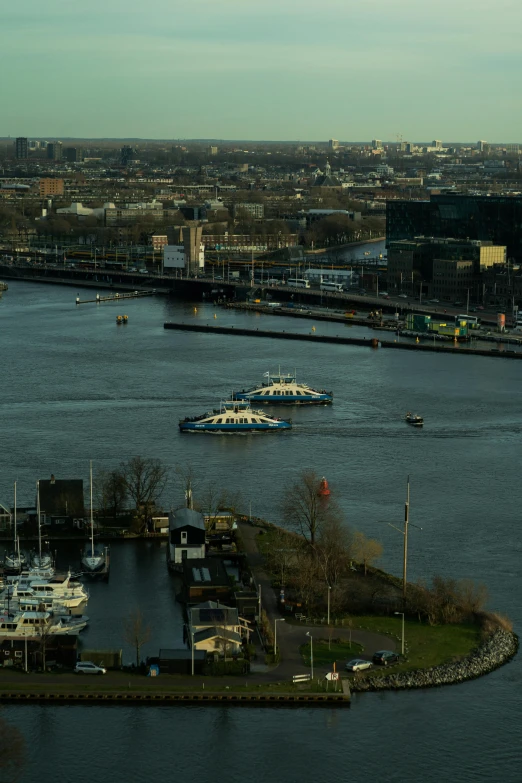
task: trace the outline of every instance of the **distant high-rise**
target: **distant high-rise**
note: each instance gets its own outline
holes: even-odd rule
[[[53,142],[47,144],[47,159],[55,161],[62,161],[62,142]]]
[[[442,141],[440,140],[433,140],[432,143],[432,147],[436,148],[437,149],[442,149]]]
[[[382,141],[377,139],[373,139],[371,143],[373,149],[379,150],[383,149],[383,143]]]
[[[489,150],[489,146],[488,142],[483,140],[479,140],[477,143],[477,149],[482,152],[485,152]]]
[[[64,148],[64,155],[65,159],[69,162],[81,162],[83,159],[83,151],[81,148],[69,147]]]
[[[20,160],[24,160],[28,158],[28,139],[25,137],[17,137],[15,141],[15,151],[16,159]]]
[[[330,139],[328,144],[330,149],[334,150],[338,149],[339,145],[339,141],[336,139]]]
[[[130,161],[134,159],[135,155],[135,150],[130,146],[126,145],[121,148],[120,153],[120,157],[121,165],[126,166]]]

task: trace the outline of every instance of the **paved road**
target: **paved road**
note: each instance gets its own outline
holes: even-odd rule
[[[266,675],[256,675],[260,678],[274,679],[276,672],[279,679],[289,679],[295,674],[307,673],[310,669],[303,663],[298,647],[307,642],[306,631],[310,632],[314,639],[327,639],[330,631],[326,625],[314,625],[279,622],[277,632],[277,643],[281,661],[279,665]],[[275,592],[272,588],[270,578],[263,568],[263,559],[256,544],[261,528],[246,522],[238,525],[249,564],[257,582],[261,587],[262,604],[273,628],[275,620],[282,617]],[[353,641],[363,646],[364,652],[361,657],[370,658],[375,651],[381,649],[396,649],[395,642],[390,637],[375,633],[353,628],[351,635]],[[332,630],[333,638],[350,639],[350,631],[335,626]],[[331,669],[330,666],[315,667],[320,675]]]

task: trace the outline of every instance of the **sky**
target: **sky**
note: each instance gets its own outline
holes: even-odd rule
[[[457,141],[522,142],[521,78],[522,74],[522,2],[515,0],[293,0],[51,0],[0,0],[0,136],[112,138],[315,140],[365,141],[375,138],[394,142],[399,135],[410,141]]]

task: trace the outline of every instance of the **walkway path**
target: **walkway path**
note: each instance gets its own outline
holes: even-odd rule
[[[371,659],[374,652],[380,649],[397,649],[394,640],[388,636],[358,629],[350,630],[336,626],[301,624],[280,621],[277,625],[277,645],[280,655],[281,663],[269,673],[256,675],[256,679],[274,680],[274,674],[279,680],[290,679],[293,675],[307,673],[310,668],[303,663],[299,648],[310,640],[306,637],[307,630],[314,639],[328,639],[330,631],[333,638],[350,639],[363,647],[364,651],[360,657]],[[283,617],[279,609],[277,598],[271,584],[271,579],[264,569],[263,558],[258,549],[257,542],[261,528],[246,522],[238,525],[247,559],[256,581],[261,587],[261,595],[262,605],[273,628],[275,620]],[[320,674],[325,674],[332,666],[319,666],[313,668]]]

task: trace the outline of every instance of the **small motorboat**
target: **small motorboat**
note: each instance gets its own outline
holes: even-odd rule
[[[416,427],[423,427],[424,421],[422,417],[416,414],[411,414],[413,413],[408,412],[405,417],[405,421],[409,424]]]
[[[308,405],[315,404],[331,404],[333,400],[333,393],[322,390],[316,390],[305,384],[297,383],[296,373],[290,374],[272,374],[268,371],[264,375],[265,381],[249,389],[233,393],[233,401],[247,401],[264,404]]]
[[[234,401],[222,402],[221,407],[196,417],[188,417],[179,421],[179,428],[181,432],[241,432],[287,430],[292,427],[291,421],[273,417],[261,411],[253,410],[248,402]]]

